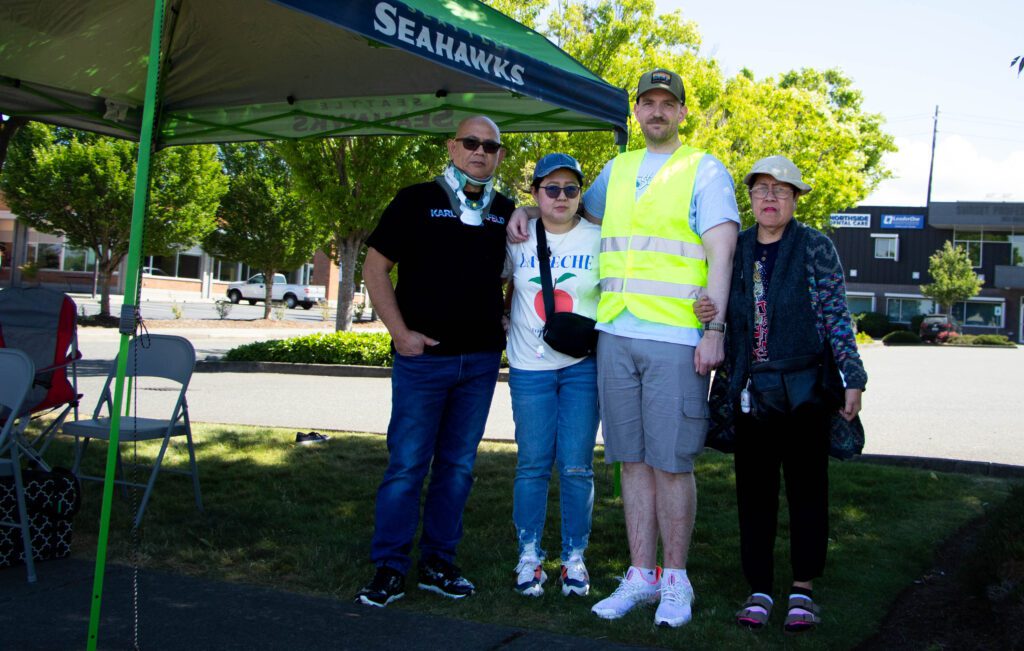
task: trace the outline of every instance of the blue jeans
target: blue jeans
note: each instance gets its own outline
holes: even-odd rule
[[[428,469],[431,475],[423,511],[423,529],[419,543],[421,559],[432,555],[454,563],[457,545],[462,535],[462,514],[473,482],[472,471],[479,443],[482,437],[497,378],[500,361],[499,351],[442,356],[423,355],[412,357],[396,355],[392,375],[392,413],[387,435],[389,462],[377,494],[374,537],[372,541],[371,558],[378,567],[387,566],[407,574],[411,563],[410,555],[419,520],[420,496]]]
[[[593,469],[593,451],[599,422],[595,359],[590,357],[569,367],[550,371],[510,370],[509,381],[518,449],[518,457],[513,496],[513,517],[518,537],[520,555],[528,544],[533,543],[541,560],[546,556],[540,547],[546,515],[548,488],[552,466],[557,464],[560,488],[562,560],[566,562],[574,552],[582,555],[589,541],[594,492]]]

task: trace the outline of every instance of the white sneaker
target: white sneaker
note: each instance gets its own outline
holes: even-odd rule
[[[537,597],[542,595],[544,591],[543,584],[546,580],[547,576],[542,567],[541,561],[535,556],[527,556],[523,555],[520,559],[515,571],[517,576],[515,590],[520,594],[527,596]]]
[[[656,579],[652,584],[645,580],[638,568],[631,566],[614,592],[608,597],[596,603],[591,609],[594,614],[605,619],[617,619],[623,616],[639,603],[653,603],[657,600],[660,584],[661,568],[656,568]]]
[[[563,596],[576,595],[581,596],[585,596],[589,593],[590,585],[589,575],[583,560],[580,556],[574,555],[561,566],[561,576],[562,592]]]
[[[692,586],[688,579],[680,577],[673,572],[667,572],[662,576],[660,588],[660,602],[655,614],[655,624],[659,626],[678,627],[686,624],[692,619],[692,604],[694,597]]]

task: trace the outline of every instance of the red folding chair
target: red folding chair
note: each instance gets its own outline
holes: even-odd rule
[[[25,400],[21,416],[29,415],[17,429],[15,439],[28,458],[46,470],[51,468],[42,460],[46,449],[71,412],[77,420],[79,400],[82,396],[78,393],[76,361],[82,357],[78,349],[76,304],[70,297],[59,291],[38,287],[10,288],[0,291],[0,348],[18,349],[26,353],[35,365],[35,376],[31,391]],[[42,420],[42,430],[32,438],[25,436],[25,429],[31,420]],[[41,418],[55,413],[54,418]]]

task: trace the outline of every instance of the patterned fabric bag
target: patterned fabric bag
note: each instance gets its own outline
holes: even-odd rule
[[[78,478],[67,469],[54,467],[51,472],[38,470],[25,470],[22,475],[32,535],[33,560],[40,561],[67,557],[71,549],[73,516],[79,511],[82,493]],[[0,527],[0,568],[25,563],[21,529],[9,527]],[[13,477],[1,477],[0,482],[0,519],[15,522],[19,520],[16,494]]]

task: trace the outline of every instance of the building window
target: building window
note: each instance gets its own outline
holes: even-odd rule
[[[1011,257],[1010,264],[1014,266],[1024,266],[1024,235],[1013,235],[1009,237],[1011,244]]]
[[[858,296],[847,294],[847,303],[850,314],[860,314],[873,311],[874,309],[874,296]]]
[[[1004,244],[1013,240],[1009,234],[1001,232],[988,232],[978,229],[964,229],[956,228],[954,232],[953,245],[962,247],[966,250],[974,268],[980,268],[983,264],[985,244]]]
[[[898,261],[899,257],[899,244],[898,235],[893,235],[871,234],[874,239],[874,259],[885,259]]]
[[[58,243],[28,243],[27,261],[35,264],[39,269],[56,270],[60,270],[60,262],[62,249],[62,245]]]
[[[934,303],[931,299],[917,298],[888,298],[886,312],[890,320],[895,323],[909,323],[912,318],[917,315],[935,313],[935,308]]]
[[[64,271],[72,271],[85,272],[94,270],[96,261],[94,252],[90,249],[81,249],[66,247],[65,245],[64,251],[62,265]]]
[[[953,316],[966,326],[974,327],[1003,328],[1004,302],[972,301],[967,301],[954,304],[952,312]]]
[[[171,256],[151,256],[144,259],[143,272],[153,275],[193,279],[201,279],[201,256],[184,253],[179,253]]]
[[[218,281],[233,282],[242,280],[240,273],[240,264],[236,262],[230,262],[219,259],[213,259],[213,278]]]

